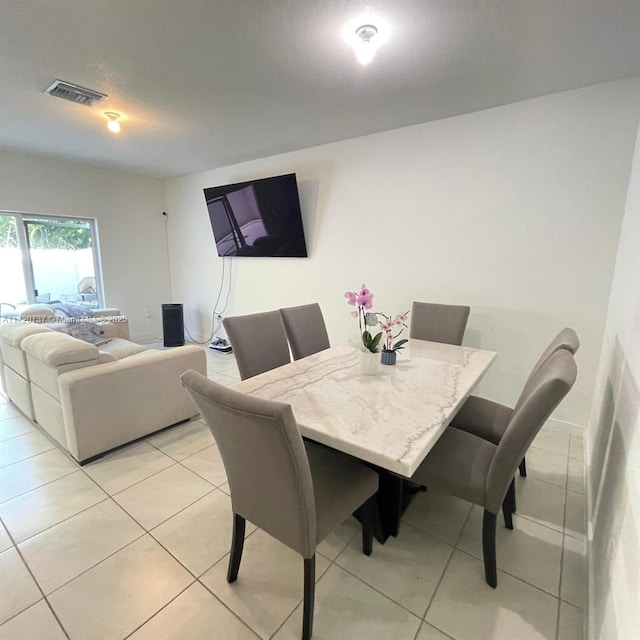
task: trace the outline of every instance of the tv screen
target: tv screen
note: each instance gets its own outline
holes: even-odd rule
[[[306,257],[307,253],[302,223],[296,177],[294,173],[280,176],[203,189],[219,257],[220,256],[281,257]]]

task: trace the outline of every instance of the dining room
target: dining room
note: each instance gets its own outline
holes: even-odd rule
[[[467,306],[471,308],[462,343],[464,347],[495,352],[495,358],[472,393],[513,408],[535,363],[551,339],[564,327],[574,327],[582,344],[575,356],[578,372],[573,388],[550,416],[532,449],[532,465],[538,463],[544,479],[516,476],[516,502],[528,503],[521,483],[529,482],[538,497],[548,496],[543,513],[513,516],[514,526],[531,521],[562,543],[538,542],[542,548],[555,549],[559,559],[552,570],[533,553],[535,533],[527,531],[528,553],[521,554],[555,584],[541,589],[559,596],[555,630],[540,632],[522,612],[491,613],[485,637],[500,637],[515,619],[521,637],[574,636],[631,637],[613,606],[628,573],[621,558],[634,547],[635,535],[625,527],[628,503],[612,496],[614,485],[633,486],[627,478],[632,424],[613,440],[618,414],[633,406],[633,377],[619,373],[629,368],[635,278],[630,269],[636,216],[637,168],[630,174],[619,145],[628,134],[611,137],[611,109],[636,104],[630,93],[619,101],[613,96],[632,87],[625,82],[560,94],[428,124],[244,163],[233,167],[233,175],[271,175],[296,168],[310,260],[252,261],[225,258],[229,304],[224,315],[248,315],[318,301],[322,308],[331,345],[352,344],[360,331],[343,294],[366,283],[375,294],[374,311],[393,316],[409,310],[413,300]],[[170,245],[177,269],[172,269],[172,291],[185,302],[186,320],[206,337],[209,309],[201,300],[216,299],[222,268],[206,234],[197,191],[225,180],[228,170],[215,170],[167,181],[167,202],[174,216],[169,222]],[[477,506],[470,511],[475,535],[465,529],[466,510],[446,534],[448,543],[472,538],[477,559],[482,558],[482,509]],[[581,445],[591,437],[596,457],[591,499],[581,469],[591,454]],[[607,554],[608,521],[620,546],[620,570],[609,574],[614,562]],[[405,513],[405,519],[438,494],[418,491]],[[591,550],[586,523],[594,527],[598,561],[585,565]],[[435,627],[449,637],[468,637],[444,623]],[[630,108],[631,141],[637,138],[637,124]],[[203,233],[180,235],[184,224]],[[476,609],[466,627],[475,633]],[[613,211],[620,211],[620,227],[613,223]],[[477,564],[475,577],[482,581],[482,563]],[[624,128],[624,115],[614,126]],[[392,236],[394,249],[386,254]]]
[[[207,378],[182,378],[202,417],[143,438],[80,467],[0,395],[0,584],[0,638],[205,640],[392,638],[396,640],[636,640],[638,626],[639,460],[638,247],[640,240],[640,79],[637,66],[637,3],[614,0],[616,10],[591,1],[505,7],[467,2],[447,5],[461,30],[438,40],[444,57],[431,56],[429,3],[410,0],[411,11],[394,15],[397,30],[370,66],[362,67],[331,25],[312,20],[311,3],[285,0],[249,12],[250,3],[226,3],[231,21],[211,19],[220,3],[176,14],[168,3],[148,13],[130,3],[100,20],[107,6],[81,16],[74,5],[22,14],[6,41],[21,90],[13,92],[42,110],[13,104],[7,132],[38,133],[39,145],[0,149],[2,211],[91,216],[99,230],[105,297],[130,317],[133,340],[162,351],[161,304],[180,306],[186,336],[207,352]],[[29,48],[28,40],[72,14],[65,29],[82,30],[82,37],[56,40],[81,80],[86,66],[123,79],[103,61],[85,66],[93,28],[120,51],[110,57],[116,69],[133,69],[126,100],[118,136],[106,129],[103,114],[39,94],[41,60],[57,61],[51,37]],[[268,181],[287,178],[297,208],[281,216]],[[177,58],[199,44],[185,68],[195,89],[186,100],[186,77],[170,73]],[[285,33],[283,5],[301,13],[303,28]],[[180,100],[151,109],[148,99],[172,88]],[[283,237],[282,222],[292,217],[303,248]],[[213,208],[225,217],[227,243],[217,243]],[[211,74],[218,75],[213,98],[200,82]],[[271,84],[277,80],[296,95],[290,102]],[[334,13],[361,3],[324,3]],[[246,219],[237,214],[244,200],[256,215]],[[160,51],[158,33],[178,41]],[[209,46],[225,45],[225,56],[212,56]],[[23,124],[28,113],[47,125]],[[442,76],[436,60],[453,65]]]

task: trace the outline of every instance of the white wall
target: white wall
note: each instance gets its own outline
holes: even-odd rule
[[[187,326],[203,335],[210,333],[210,316],[220,282],[222,259],[217,257],[202,188],[289,172],[297,172],[310,258],[306,259],[237,258],[233,262],[233,288],[227,315],[242,314],[313,301],[321,303],[332,342],[343,342],[352,335],[353,323],[342,293],[365,282],[375,294],[376,310],[393,313],[407,310],[413,300],[469,304],[472,310],[464,344],[498,350],[499,357],[483,383],[483,394],[513,404],[532,365],[554,334],[567,324],[576,328],[583,344],[578,356],[580,374],[575,388],[556,413],[556,418],[585,426],[588,417],[628,179],[640,101],[640,80],[634,79],[557,94],[476,113],[323,146],[169,180],[166,184],[172,288],[175,300],[184,302]]]
[[[106,302],[110,306],[119,307],[129,318],[132,337],[139,339],[152,339],[161,334],[160,304],[170,301],[170,290],[167,251],[166,222],[162,215],[164,208],[162,183],[155,179],[96,168],[52,158],[0,150],[0,210],[18,212],[90,217],[97,219]],[[149,309],[153,317],[144,318],[144,309]]]
[[[639,131],[621,236],[598,375],[587,437],[587,464],[589,520],[590,640],[636,640],[640,635],[640,282],[640,138]]]

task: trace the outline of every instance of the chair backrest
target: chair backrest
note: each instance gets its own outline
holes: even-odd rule
[[[576,353],[580,345],[579,339],[576,333],[573,329],[567,327],[560,331],[556,337],[551,342],[544,351],[539,358],[526,381],[519,399],[514,410],[518,409],[523,398],[526,397],[536,373],[545,361],[559,349],[564,349],[571,353],[572,355]]]
[[[565,326],[554,338],[543,352],[533,368],[530,378],[532,377],[544,361],[559,349],[565,349],[574,354],[576,353],[580,345],[580,341],[578,336],[574,329]]]
[[[285,329],[280,311],[274,311],[234,317],[224,318],[223,323],[226,332],[234,351],[240,374],[242,380],[281,366],[290,362],[289,346],[287,341]]]
[[[282,317],[294,360],[296,360],[329,348],[330,344],[321,309],[318,303],[280,309]]]
[[[95,277],[85,277],[80,280],[77,288],[79,293],[97,293],[96,285],[96,281]]]
[[[526,386],[513,412],[509,423],[497,447],[488,472],[485,488],[485,508],[496,513],[502,503],[507,489],[519,464],[531,443],[547,419],[573,386],[577,375],[577,369],[573,355],[568,350],[559,349],[545,360],[535,372]]]
[[[181,376],[182,383],[211,429],[223,461],[229,484],[233,510],[308,559],[316,551],[316,515],[312,479],[306,451],[290,405],[280,403],[243,394],[214,382],[191,369]]]
[[[446,305],[413,301],[410,324],[410,337],[412,338],[461,346],[471,307],[456,305]]]

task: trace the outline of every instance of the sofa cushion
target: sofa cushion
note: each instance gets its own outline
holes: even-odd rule
[[[119,360],[131,356],[148,351],[145,347],[121,338],[113,338],[108,343],[101,346],[100,347],[101,352],[105,352],[114,356]]]
[[[99,353],[99,363],[101,364],[109,362],[114,362],[118,360],[118,358],[114,355],[110,353],[100,350]]]
[[[38,324],[23,323],[0,326],[0,352],[5,365],[17,373],[28,382],[29,376],[25,354],[20,347],[22,340],[30,335],[38,333],[47,333],[49,330]],[[7,372],[3,368],[3,375]]]
[[[99,353],[97,347],[62,333],[56,332],[47,332],[49,333],[31,335],[22,341],[21,348],[26,352],[49,366],[56,366],[80,362],[85,362],[98,359]]]
[[[23,339],[33,334],[49,332],[51,330],[38,324],[24,323],[17,324],[5,325],[0,326],[0,340],[12,346],[19,347]]]
[[[56,320],[56,313],[53,307],[47,304],[32,304],[20,310],[20,319],[24,321],[33,322],[52,322]]]

